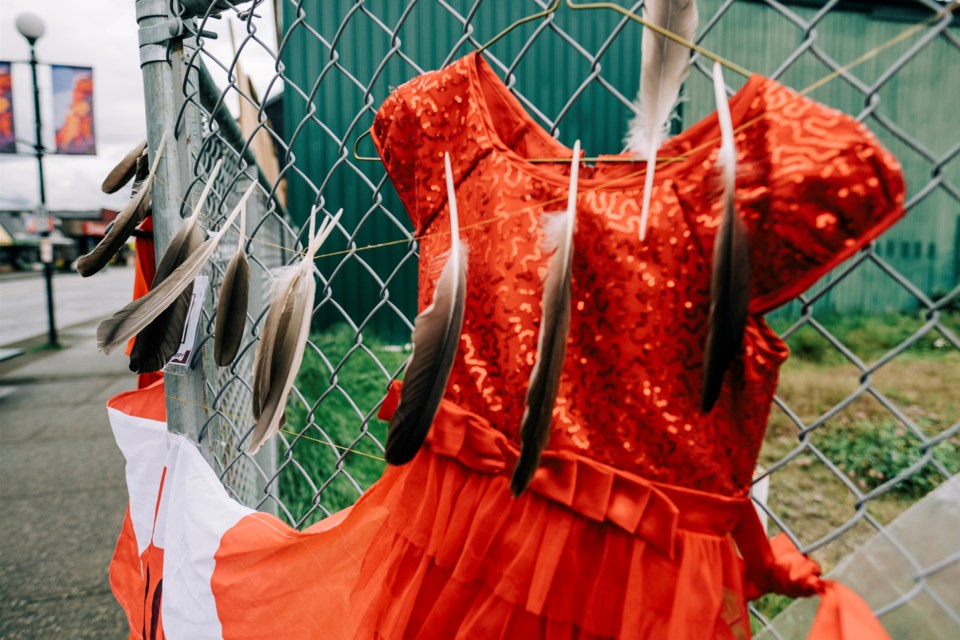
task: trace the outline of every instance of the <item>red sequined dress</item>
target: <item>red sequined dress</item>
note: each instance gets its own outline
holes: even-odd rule
[[[544,271],[549,257],[541,251],[543,213],[562,209],[567,199],[569,164],[532,164],[528,158],[569,158],[572,152],[537,126],[479,54],[471,54],[440,71],[427,73],[397,88],[377,113],[372,137],[421,240],[420,308],[431,303],[436,269],[431,266],[450,243],[449,227],[442,155],[452,157],[463,240],[468,248],[467,307],[459,352],[441,409],[423,449],[408,466],[393,467],[350,509],[302,533],[284,533],[288,551],[325,570],[282,589],[308,601],[322,638],[631,638],[681,640],[749,638],[746,600],[767,592],[824,596],[811,638],[886,637],[867,607],[851,590],[819,578],[819,568],[782,537],[769,543],[747,497],[786,347],[761,316],[794,297],[901,217],[905,187],[898,164],[865,128],[841,113],[799,96],[773,81],[754,75],[730,101],[738,147],[737,209],[749,228],[753,284],[745,344],[712,413],[701,414],[699,393],[709,305],[712,248],[721,213],[713,176],[719,141],[717,118],[712,115],[665,143],[659,155],[685,159],[658,167],[645,242],[638,240],[644,174],[640,164],[605,163],[580,168],[573,271],[573,316],[550,442],[529,491],[515,500],[509,490],[527,384],[535,361]],[[256,613],[256,599],[234,584],[238,600],[247,599],[252,622],[279,623]],[[388,420],[400,397],[396,384],[382,406],[381,417]]]

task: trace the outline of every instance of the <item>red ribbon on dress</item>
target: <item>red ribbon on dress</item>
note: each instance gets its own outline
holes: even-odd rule
[[[753,600],[767,593],[776,593],[794,597],[821,596],[821,601],[807,640],[890,640],[888,635],[863,599],[851,589],[835,581],[821,578],[821,568],[818,563],[801,553],[786,534],[780,533],[772,540],[768,539],[753,507],[745,514],[733,535],[744,557],[746,569],[746,598]]]

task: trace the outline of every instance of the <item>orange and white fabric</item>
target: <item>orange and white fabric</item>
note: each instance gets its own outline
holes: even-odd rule
[[[810,639],[849,640],[887,637],[867,606],[854,592],[820,577],[818,565],[798,552],[783,534],[770,543],[749,501],[708,504],[711,515],[722,515],[745,558],[733,558],[720,577],[709,573],[701,556],[711,548],[709,537],[681,517],[695,501],[703,513],[703,496],[628,482],[630,478],[606,478],[601,467],[587,468],[556,455],[546,461],[532,486],[532,496],[513,501],[506,488],[508,463],[517,454],[499,433],[445,401],[424,449],[410,466],[388,468],[382,479],[353,506],[299,532],[272,516],[250,510],[231,499],[193,443],[166,430],[162,381],[143,389],[120,394],[108,402],[109,419],[125,458],[130,504],[111,567],[111,587],[129,617],[131,639],[295,638],[514,637],[543,637],[700,639],[705,628],[695,612],[708,604],[701,596],[678,598],[661,593],[667,616],[655,606],[619,609],[616,603],[632,601],[627,594],[609,601],[583,594],[608,593],[616,582],[649,593],[654,586],[648,579],[670,569],[665,554],[684,555],[679,565],[685,595],[710,592],[696,587],[716,579],[735,580],[751,598],[770,592],[823,597]],[[581,544],[608,520],[619,527],[632,511],[644,514],[635,536],[620,533],[614,541],[631,549],[626,566],[606,542],[597,549]],[[473,501],[479,484],[487,497],[479,510],[453,508],[458,501]],[[401,387],[395,383],[380,412],[383,419],[395,410]],[[564,557],[563,546],[585,549],[583,558]],[[631,496],[643,498],[644,509],[624,509]],[[736,619],[743,614],[728,603],[715,603]],[[582,619],[562,621],[559,604]],[[542,626],[539,616],[549,613],[556,624]],[[562,540],[555,535],[558,521],[564,523]]]
[[[155,640],[162,638],[199,640],[223,637],[220,620],[210,582],[214,567],[214,557],[224,533],[253,511],[230,499],[217,477],[194,445],[180,435],[169,433],[166,428],[163,383],[159,382],[145,389],[119,394],[108,402],[108,414],[117,443],[126,459],[126,479],[130,502],[110,571],[111,587],[130,621],[130,639]]]

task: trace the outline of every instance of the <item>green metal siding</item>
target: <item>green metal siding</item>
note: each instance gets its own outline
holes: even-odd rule
[[[385,186],[382,204],[371,199],[369,190],[344,163],[355,163],[374,185],[385,179],[380,163],[353,161],[353,140],[370,126],[376,109],[395,87],[418,74],[396,54],[383,61],[392,48],[391,35],[361,10],[366,7],[391,31],[407,15],[395,36],[401,51],[424,70],[435,69],[472,49],[463,43],[453,55],[448,52],[463,36],[463,26],[436,2],[367,1],[362,8],[351,0],[305,0],[299,23],[297,8],[283,2],[285,27],[292,30],[281,52],[286,77],[308,95],[323,128],[307,117],[308,101],[288,84],[284,92],[286,135],[296,134],[293,145],[297,167],[319,188],[327,210],[345,209],[349,229],[365,216],[375,216],[354,239],[358,247],[401,238],[400,231],[377,210],[381,205],[408,223],[392,187]],[[568,146],[578,137],[589,154],[619,151],[630,113],[610,91],[633,97],[638,84],[641,26],[628,21],[601,58],[599,70],[609,89],[592,81],[565,113],[566,103],[596,69],[549,28],[536,39],[515,69],[515,85],[551,120],[559,118],[557,135]],[[960,70],[956,52],[940,38],[928,45],[879,90],[879,113],[913,136],[933,157],[941,158],[958,143],[957,106],[960,102]],[[928,294],[953,288],[958,280],[958,239],[960,232],[960,205],[945,189],[935,187],[911,211],[909,217],[881,239],[879,254]],[[758,3],[736,2],[705,38],[703,45],[758,73],[770,75],[809,37],[775,11]],[[338,306],[358,323],[369,317],[370,326],[389,339],[406,340],[410,332],[388,309],[372,312],[389,301],[410,317],[416,308],[415,264],[407,261],[386,293],[356,259],[337,275],[337,298],[322,307],[317,321],[323,324],[343,319]],[[878,19],[864,13],[832,11],[816,28],[816,43],[838,62],[850,61],[902,31],[909,22]],[[818,304],[818,310],[871,311],[911,308],[916,300],[873,265],[863,265]],[[937,168],[910,146],[867,119],[867,123],[903,163],[911,199],[935,176],[960,186],[960,161]],[[621,18],[611,11],[573,12],[563,8],[555,15],[556,23],[590,53],[601,49]],[[511,22],[537,9],[532,2],[482,2],[472,23],[477,39],[486,41]],[[857,115],[866,106],[862,95],[839,78],[813,92],[813,99]],[[682,106],[686,126],[713,111],[711,87],[703,74],[693,73],[686,89],[689,101]],[[790,87],[804,87],[830,72],[809,50],[779,79]],[[912,37],[854,69],[855,76],[872,83],[896,62],[917,39]],[[407,250],[401,245],[357,253],[382,278],[388,277]],[[540,25],[532,22],[515,30],[491,49],[501,60],[511,60]],[[302,220],[314,201],[314,192],[303,178],[291,175],[289,209]],[[333,64],[329,50],[311,30],[334,45],[336,63],[351,73],[362,89]],[[701,16],[711,16],[721,6],[720,0],[701,0]],[[466,16],[473,1],[448,3]],[[727,81],[736,89],[744,81],[728,71]],[[798,15],[809,19],[814,9],[791,7]],[[368,139],[360,147],[363,155],[376,155]],[[319,263],[324,272],[338,259],[326,259]]]

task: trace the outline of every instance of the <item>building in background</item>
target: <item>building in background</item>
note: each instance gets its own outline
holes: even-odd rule
[[[104,236],[108,226],[116,217],[118,212],[111,209],[95,209],[91,210],[58,210],[50,211],[53,227],[51,238],[54,250],[54,262],[59,269],[69,269],[77,258],[93,249]],[[1,210],[0,215],[0,271],[27,271],[40,269],[40,231],[34,210]],[[125,262],[131,254],[132,250],[123,249],[118,255],[116,262]]]

